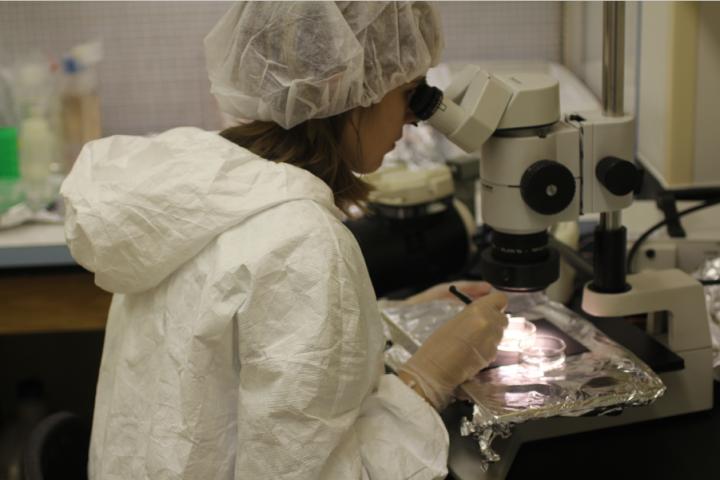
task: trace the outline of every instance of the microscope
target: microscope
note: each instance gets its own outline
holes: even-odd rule
[[[631,409],[616,417],[564,419],[541,425],[523,425],[517,443],[709,409],[712,405],[712,355],[708,319],[702,285],[681,270],[646,271],[626,276],[626,229],[622,225],[619,212],[630,205],[640,176],[634,164],[634,119],[622,111],[622,43],[616,37],[606,34],[604,81],[604,111],[577,112],[560,117],[558,81],[549,76],[535,73],[494,74],[471,64],[458,73],[445,91],[422,83],[411,98],[410,109],[467,153],[480,153],[480,187],[482,218],[491,229],[491,246],[482,253],[480,269],[483,277],[498,289],[514,292],[530,292],[544,289],[558,278],[559,255],[548,243],[548,227],[558,222],[573,221],[583,214],[600,213],[600,223],[595,232],[594,279],[585,286],[582,301],[583,312],[607,322],[623,322],[627,316],[647,315],[647,333],[683,360],[679,369],[658,373],[668,389],[663,397],[650,406]],[[453,447],[452,432],[450,466],[457,478],[504,478],[519,444],[504,453],[507,463],[481,475],[466,451]]]

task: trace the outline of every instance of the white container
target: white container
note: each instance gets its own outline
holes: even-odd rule
[[[55,162],[59,152],[57,138],[51,129],[47,119],[41,116],[33,116],[23,120],[20,127],[19,144],[20,172],[27,204],[34,210],[40,210],[53,200],[54,192],[50,181],[51,165]]]
[[[508,317],[508,325],[505,330],[501,341],[497,350],[511,352],[520,352],[534,344],[536,333],[536,325],[522,317]]]
[[[19,63],[14,70],[14,89],[19,117],[18,146],[19,167],[22,186],[25,194],[26,202],[31,209],[37,211],[42,209],[55,199],[56,188],[51,181],[51,172],[56,169],[61,156],[57,135],[50,122],[57,97],[56,78],[47,60],[40,54],[30,56]]]
[[[539,335],[535,337],[533,344],[522,351],[522,360],[525,364],[539,368],[543,370],[551,370],[564,364],[566,345],[562,339],[548,335]]]

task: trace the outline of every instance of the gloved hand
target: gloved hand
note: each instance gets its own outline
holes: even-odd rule
[[[505,328],[508,322],[503,310],[507,304],[507,297],[499,292],[494,292],[474,301],[458,314],[436,330],[418,350],[399,370],[398,374],[402,380],[423,396],[439,411],[448,404],[456,387],[474,376],[494,359]]]

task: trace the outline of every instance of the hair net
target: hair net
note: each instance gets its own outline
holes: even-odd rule
[[[212,92],[218,100],[221,110],[236,120],[258,120],[273,121],[288,129],[308,119],[332,116],[359,106],[368,106],[381,100],[389,91],[422,75],[438,61],[443,44],[439,19],[431,6],[424,2],[245,2],[232,6],[205,39],[205,47]]]

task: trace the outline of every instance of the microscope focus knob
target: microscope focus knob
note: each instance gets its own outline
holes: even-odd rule
[[[547,160],[540,160],[529,167],[524,173],[521,180],[520,189],[523,200],[532,210],[545,215],[551,215],[559,213],[570,205],[575,195],[576,186],[575,179],[567,167],[555,161]]]
[[[596,175],[598,180],[608,191],[617,196],[623,196],[632,192],[638,184],[640,179],[640,174],[638,170],[632,162],[614,157],[605,157],[596,165]]]

